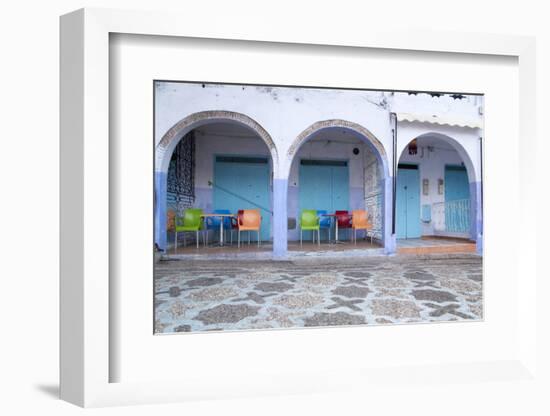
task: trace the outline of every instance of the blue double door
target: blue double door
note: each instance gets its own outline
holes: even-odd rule
[[[217,156],[215,162],[213,192],[213,209],[226,209],[235,214],[239,209],[256,209],[260,211],[262,217],[260,238],[264,241],[270,240],[271,228],[270,189],[270,167],[268,159],[263,157],[233,157]],[[256,232],[251,232],[251,239],[256,240]]]
[[[396,230],[397,238],[419,238],[421,234],[420,201],[420,181],[418,165],[399,165],[397,177],[396,202]]]
[[[302,160],[300,164],[299,177],[299,210],[307,209],[324,210],[328,212],[333,212],[337,210],[349,210],[349,173],[347,161],[326,161]]]

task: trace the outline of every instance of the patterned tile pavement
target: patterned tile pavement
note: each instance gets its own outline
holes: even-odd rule
[[[155,333],[161,333],[279,328],[291,328],[345,325],[371,325],[444,321],[482,320],[482,258],[476,255],[460,254],[451,255],[409,256],[332,259],[305,259],[289,261],[160,261],[155,268]]]

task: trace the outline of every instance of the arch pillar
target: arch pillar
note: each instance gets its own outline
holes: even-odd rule
[[[287,238],[287,221],[288,216],[287,211],[287,200],[288,178],[274,178],[273,183],[273,255],[275,259],[283,259],[287,257],[287,251],[288,247]]]
[[[476,252],[481,255],[483,251],[483,221],[481,193],[481,182],[470,182],[470,230],[471,238],[476,241]]]
[[[155,242],[161,250],[166,250],[167,244],[167,232],[166,228],[167,222],[167,173],[157,171],[154,178],[155,184],[155,203],[154,224]]]

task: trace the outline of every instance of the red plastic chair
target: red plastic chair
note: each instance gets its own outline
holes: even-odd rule
[[[338,228],[339,230],[344,229],[350,229],[352,226],[352,217],[347,210],[337,210],[335,211],[336,219],[338,222]]]
[[[351,228],[352,222],[352,217],[347,210],[338,210],[334,212],[337,217],[338,225],[339,229],[346,228]]]
[[[237,231],[238,233],[239,225],[240,224],[242,224],[243,210],[238,210],[237,217],[238,218],[231,217],[231,232],[230,230],[231,237],[230,235],[231,241],[230,239],[232,245],[233,243],[233,231]]]

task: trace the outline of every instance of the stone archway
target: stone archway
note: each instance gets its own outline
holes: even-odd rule
[[[317,133],[323,130],[335,128],[344,129],[354,133],[364,142],[370,147],[378,162],[380,169],[380,188],[382,196],[381,205],[381,220],[382,224],[381,237],[384,247],[385,253],[390,254],[395,252],[395,240],[392,235],[391,229],[392,213],[392,182],[391,171],[386,151],[382,143],[377,139],[375,135],[362,125],[350,121],[339,119],[330,119],[316,122],[311,125],[304,130],[296,137],[287,151],[285,167],[285,178],[284,189],[280,189],[280,199],[284,199],[285,218],[286,218],[287,200],[288,178],[293,161],[301,146]],[[286,237],[286,222],[284,223]]]
[[[235,123],[245,127],[257,134],[268,147],[271,157],[274,172],[278,171],[279,163],[277,149],[273,140],[269,133],[255,120],[245,115],[240,113],[222,110],[216,110],[212,111],[204,111],[191,114],[182,119],[171,127],[163,136],[155,148],[155,178],[154,235],[155,242],[160,249],[166,249],[167,242],[166,237],[166,220],[167,210],[166,203],[167,181],[167,174],[170,161],[173,151],[180,140],[188,133],[194,129],[207,124],[219,122],[231,123]]]
[[[382,165],[384,176],[389,176],[389,167],[386,152],[382,143],[366,128],[359,124],[345,120],[337,119],[329,119],[331,120],[318,121],[308,127],[297,136],[287,151],[288,165],[289,168],[294,157],[301,146],[304,143],[314,134],[322,130],[329,128],[343,128],[354,132],[360,136],[366,142],[371,146]]]
[[[243,114],[235,112],[220,110],[214,111],[206,111],[194,113],[184,118],[172,126],[163,136],[156,147],[155,156],[155,170],[166,172],[171,155],[173,150],[181,138],[190,131],[202,125],[214,122],[233,122],[246,127],[253,131],[263,140],[270,150],[274,171],[278,166],[278,156],[275,144],[268,132],[257,122],[253,119]]]
[[[478,164],[476,164],[477,158],[475,154],[470,154],[469,150],[461,142],[447,134],[435,131],[427,131],[417,136],[409,137],[403,142],[397,154],[399,163],[410,142],[415,139],[430,138],[434,138],[447,144],[454,149],[462,161],[468,175],[470,198],[470,231],[469,229],[470,238],[476,242],[478,254],[482,252],[483,242],[483,222],[482,211],[481,172]]]

